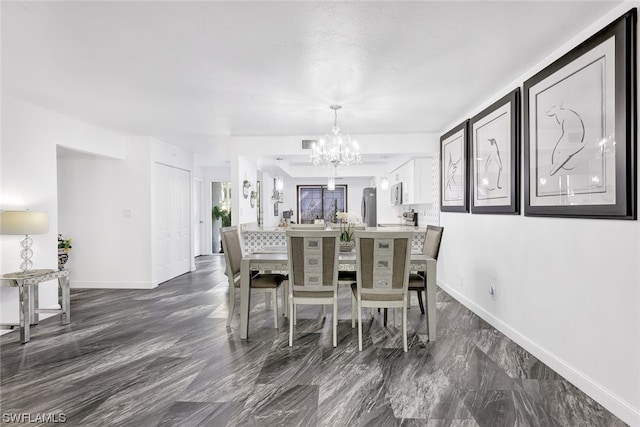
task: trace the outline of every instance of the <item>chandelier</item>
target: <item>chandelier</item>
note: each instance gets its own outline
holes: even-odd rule
[[[340,105],[331,105],[330,107],[334,112],[334,125],[329,133],[317,143],[313,144],[310,159],[314,166],[319,166],[336,168],[339,166],[349,166],[361,163],[361,158],[357,142],[351,138],[348,134],[341,134],[340,129],[337,124],[337,111],[342,108]]]

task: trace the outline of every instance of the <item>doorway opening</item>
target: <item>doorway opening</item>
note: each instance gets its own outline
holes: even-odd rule
[[[231,226],[231,182],[227,181],[211,182],[211,191],[212,197],[211,201],[212,209],[212,253],[222,253],[221,236],[220,231],[222,227]]]

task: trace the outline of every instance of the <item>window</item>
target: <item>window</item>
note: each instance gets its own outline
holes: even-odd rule
[[[302,224],[307,223],[313,223],[315,219],[323,219],[327,222],[335,222],[335,218],[336,212],[346,212],[347,208],[347,185],[337,185],[334,191],[328,190],[327,186],[315,185],[299,185],[297,188],[298,196],[297,200],[298,222]]]

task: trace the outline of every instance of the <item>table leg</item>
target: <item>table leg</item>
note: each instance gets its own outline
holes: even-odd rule
[[[243,259],[241,262],[241,275],[240,298],[240,306],[241,326],[240,335],[241,339],[248,339],[248,332],[250,304],[250,263],[248,259]]]
[[[61,307],[62,313],[62,324],[66,325],[70,323],[70,292],[68,278],[66,277],[60,277],[58,280],[60,296],[59,302]]]
[[[36,310],[39,306],[39,288],[38,283],[34,285],[29,285],[28,290],[29,288],[29,304],[30,316],[29,321],[31,325],[35,325],[39,323],[39,315]]]
[[[425,308],[427,312],[428,331],[429,341],[433,342],[436,341],[436,279],[437,275],[436,266],[436,260],[430,259],[427,260],[426,283],[426,306]]]
[[[29,297],[30,289],[31,285],[27,285],[26,290],[24,284],[19,284],[17,285],[19,292],[19,302],[20,308],[19,312],[20,326],[20,339],[22,343],[27,343],[30,339],[30,301]]]

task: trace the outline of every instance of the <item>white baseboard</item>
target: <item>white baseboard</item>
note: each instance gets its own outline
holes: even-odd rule
[[[540,360],[581,390],[631,426],[640,426],[640,408],[635,408],[629,403],[595,381],[562,359],[558,357],[524,335],[456,290],[439,279],[437,285],[466,307]]]
[[[157,283],[144,281],[136,282],[126,281],[128,282],[120,282],[98,281],[70,281],[70,288],[73,289],[87,288],[94,289],[152,289],[157,287]]]

